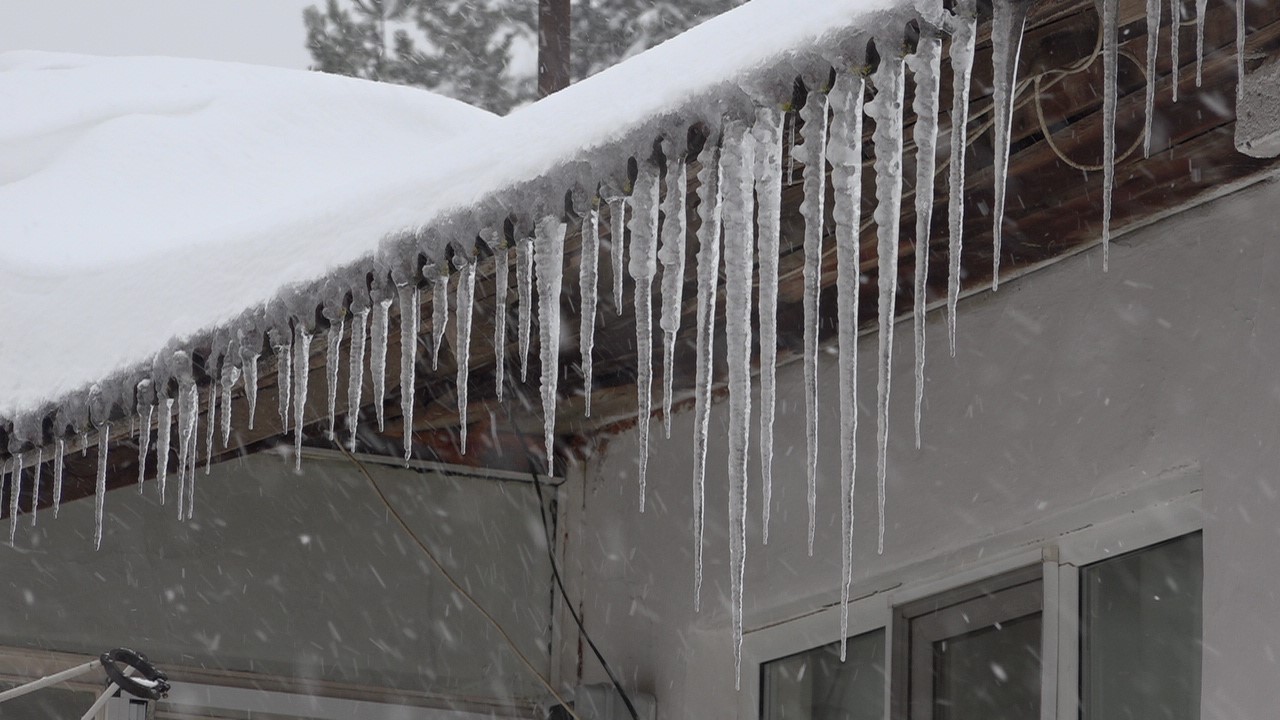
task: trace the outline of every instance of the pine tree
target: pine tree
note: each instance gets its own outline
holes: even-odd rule
[[[423,87],[502,114],[536,98],[537,0],[325,0],[324,10],[313,6],[304,11],[308,47],[315,62],[316,70]],[[575,79],[582,79],[657,44],[746,0],[573,0],[571,21],[572,73]]]

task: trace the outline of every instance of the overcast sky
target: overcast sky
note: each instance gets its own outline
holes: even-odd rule
[[[301,15],[302,9],[321,0],[73,0],[0,0],[0,51],[27,49],[109,55],[164,55],[236,61],[303,69],[309,64]]]

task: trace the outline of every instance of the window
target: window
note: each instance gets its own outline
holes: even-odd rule
[[[906,567],[877,581],[898,589],[870,593],[850,606],[851,633],[846,662],[840,663],[838,643],[827,644],[838,608],[770,626],[748,636],[746,646],[758,661],[760,683],[742,709],[766,720],[887,717],[904,720],[1197,720],[1200,716],[1203,562],[1198,503],[1195,498],[1137,511],[1125,518],[1052,535],[1056,540],[1042,550],[1019,550],[953,576]]]

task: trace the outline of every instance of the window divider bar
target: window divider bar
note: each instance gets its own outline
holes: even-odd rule
[[[1056,548],[1046,548],[1046,558],[1042,565],[1043,597],[1041,652],[1041,691],[1040,714],[1041,720],[1058,720],[1058,668],[1060,660],[1059,651],[1062,619],[1060,605],[1060,567],[1056,559]]]
[[[1058,618],[1056,720],[1079,720],[1080,638],[1080,623],[1079,569],[1073,564],[1058,564],[1056,601]]]

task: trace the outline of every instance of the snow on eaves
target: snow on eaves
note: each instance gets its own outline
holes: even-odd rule
[[[508,215],[530,219],[556,205],[567,189],[622,182],[628,157],[646,157],[655,137],[705,119],[750,112],[752,101],[787,102],[795,74],[821,70],[845,55],[838,43],[900,28],[913,11],[897,0],[755,0],[504,119],[424,91],[298,71],[169,58],[102,58],[21,52],[0,55],[0,100],[13,111],[0,120],[0,326],[0,418],[36,410],[122,371],[149,367],[154,355],[300,290],[319,306],[319,282],[345,269],[407,262],[406,256],[437,252],[450,240],[464,244]]]

